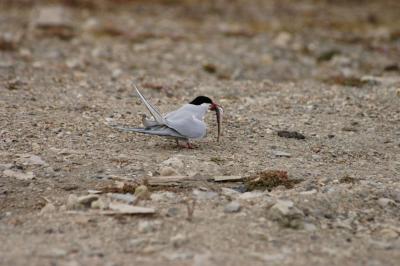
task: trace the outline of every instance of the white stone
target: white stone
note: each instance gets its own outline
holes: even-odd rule
[[[250,192],[246,192],[239,195],[239,199],[244,200],[250,200],[258,198],[263,196],[264,194],[263,192],[259,191],[252,191]]]
[[[239,212],[241,208],[241,206],[239,202],[237,201],[233,201],[229,203],[224,207],[224,212],[227,213],[232,213]]]
[[[8,169],[3,171],[3,175],[8,177],[15,178],[19,180],[30,180],[34,178],[35,176],[33,172],[29,172],[23,173],[24,172],[15,171]]]
[[[175,176],[179,175],[177,171],[173,168],[169,166],[163,166],[165,167],[161,167],[160,171],[160,175],[163,176]]]
[[[193,190],[193,195],[199,200],[210,200],[215,198],[218,197],[218,193],[211,191],[203,191],[196,189]]]
[[[177,248],[178,248],[182,246],[186,243],[188,242],[188,239],[184,234],[180,233],[176,234],[178,235],[173,236],[170,240],[170,241],[176,249]]]
[[[183,161],[176,157],[172,157],[166,160],[161,163],[162,166],[169,166],[173,168],[174,169],[180,169],[184,167]]]

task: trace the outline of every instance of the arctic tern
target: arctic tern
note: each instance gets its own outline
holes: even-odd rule
[[[206,136],[207,128],[204,118],[208,110],[215,111],[216,113],[218,132],[217,141],[219,141],[221,130],[221,115],[223,112],[223,108],[214,102],[209,97],[203,96],[199,96],[197,97],[189,103],[184,105],[178,109],[169,113],[164,116],[142,95],[135,85],[134,86],[137,94],[152,116],[152,119],[147,118],[146,115],[142,115],[143,128],[128,128],[117,126],[111,126],[114,128],[127,132],[135,132],[166,137],[174,138],[179,146],[179,140],[186,141],[186,148],[193,148],[193,147],[189,140],[196,139],[200,139]]]

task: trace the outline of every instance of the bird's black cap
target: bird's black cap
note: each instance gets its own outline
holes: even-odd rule
[[[204,103],[208,103],[211,104],[213,103],[211,99],[209,97],[205,96],[197,96],[194,100],[189,103],[195,105],[200,105]]]

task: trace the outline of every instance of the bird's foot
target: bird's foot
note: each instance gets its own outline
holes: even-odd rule
[[[185,144],[181,144],[177,138],[176,140],[176,144],[180,147],[186,148],[189,149],[194,149],[195,147],[188,141],[187,140]]]
[[[189,141],[186,143],[186,147],[189,149],[194,149],[195,148]]]

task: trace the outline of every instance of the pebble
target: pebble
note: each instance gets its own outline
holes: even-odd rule
[[[36,19],[35,23],[36,27],[43,28],[57,28],[61,27],[70,28],[72,27],[72,19],[71,21],[69,10],[61,6],[50,6],[46,7],[42,7],[39,9],[39,13]]]
[[[272,154],[277,157],[283,157],[290,158],[292,155],[289,153],[283,151],[275,150],[271,152],[273,153]]]
[[[109,207],[107,202],[100,198],[98,200],[91,202],[91,208],[93,209],[97,209],[104,210],[108,208]]]
[[[9,51],[16,50],[19,42],[20,42],[21,36],[10,32],[4,32],[0,33],[0,50],[2,50]]]
[[[239,195],[239,199],[244,200],[250,200],[258,198],[263,196],[264,194],[263,192],[259,191],[252,191],[250,192],[246,192]]]
[[[35,176],[33,172],[28,172],[24,173],[19,171],[16,171],[8,169],[3,171],[3,175],[7,177],[16,178],[18,180],[30,180],[34,178]]]
[[[191,259],[193,258],[193,254],[190,252],[183,252],[185,253],[180,252],[174,253],[169,253],[169,252],[165,254],[165,257],[169,260],[174,260],[172,261],[179,260],[186,260]]]
[[[281,226],[296,229],[303,228],[304,226],[303,218],[304,216],[303,212],[295,207],[293,202],[289,200],[278,200],[270,209],[269,213],[273,220],[275,220],[280,223]]]
[[[133,206],[128,204],[116,202],[110,202],[108,206],[108,208],[111,210],[107,212],[104,212],[104,214],[112,215],[119,214],[128,214],[126,215],[136,214],[145,215],[143,214],[149,215],[153,214],[157,211],[153,208],[149,207]]]
[[[282,131],[278,131],[277,133],[279,137],[290,138],[301,139],[305,139],[305,136],[302,134],[296,131],[290,131],[280,130]]]
[[[288,45],[292,38],[291,34],[287,32],[281,32],[274,38],[273,43],[274,45],[280,48],[287,48]]]
[[[143,185],[139,185],[135,190],[134,196],[138,198],[138,199],[145,200],[150,199],[150,193],[147,187],[148,186]]]
[[[224,207],[224,212],[227,213],[235,213],[240,211],[241,207],[240,203],[237,201],[233,201],[229,203]]]
[[[207,253],[205,254],[196,254],[193,259],[193,263],[192,266],[213,266],[218,265],[217,263],[213,261],[213,257],[209,254]]]
[[[99,196],[94,194],[90,194],[88,195],[82,196],[77,199],[78,203],[83,205],[87,207],[89,207],[93,201],[95,201],[99,199]]]
[[[68,252],[65,250],[58,248],[53,248],[55,247],[47,249],[43,254],[42,252],[41,256],[47,257],[58,258],[64,257],[64,256],[68,255]]]
[[[41,215],[55,212],[56,211],[56,207],[52,204],[51,203],[48,203],[41,209],[40,213]]]
[[[67,200],[66,207],[67,210],[76,210],[83,209],[84,207],[83,205],[79,203],[78,197],[74,194],[70,194]]]
[[[175,169],[169,166],[163,166],[165,167],[161,167],[160,171],[160,175],[163,176],[174,176],[178,175],[177,171],[175,171]]]
[[[167,191],[162,191],[160,192],[155,192],[151,194],[150,199],[156,201],[166,201],[176,199],[177,197],[176,193],[171,192]]]
[[[170,241],[176,249],[177,248],[178,248],[182,246],[188,242],[188,238],[183,234],[182,233],[178,233],[178,234],[172,237],[171,237]]]
[[[122,70],[120,69],[115,69],[112,71],[111,80],[116,81],[122,74]]]
[[[9,169],[13,167],[13,164],[9,163],[7,164],[0,164],[0,170],[5,170]]]
[[[211,191],[203,191],[196,189],[193,190],[193,195],[194,195],[196,199],[201,200],[210,200],[215,198],[218,197],[218,193]]]
[[[306,231],[313,232],[317,230],[317,228],[314,224],[310,223],[304,223],[304,228]]]
[[[156,231],[159,224],[159,222],[151,221],[140,221],[138,225],[138,228],[139,232],[143,233],[147,233]]]
[[[239,197],[237,196],[241,195],[241,193],[233,189],[229,188],[221,188],[221,194],[228,197]]]
[[[113,199],[123,201],[127,203],[132,203],[136,201],[136,197],[134,195],[130,194],[115,193],[111,193],[110,196]]]
[[[176,217],[179,213],[179,208],[175,207],[171,207],[170,209],[169,207],[166,213],[166,216],[169,217]]]
[[[40,157],[36,155],[30,154],[22,154],[18,155],[20,158],[21,163],[24,165],[41,165],[39,166],[47,165],[47,163]]]
[[[384,228],[380,230],[378,234],[379,236],[385,239],[395,239],[399,237],[400,231],[397,231],[391,228]]]
[[[173,157],[171,158],[170,158],[166,160],[161,163],[162,166],[169,166],[173,168],[174,169],[180,169],[184,167],[184,163],[179,158]]]
[[[379,198],[378,200],[378,204],[383,208],[384,208],[388,206],[396,206],[396,202],[394,200],[387,198]]]
[[[400,190],[396,190],[398,191],[394,191],[392,194],[392,198],[393,197],[395,201],[400,203]]]

